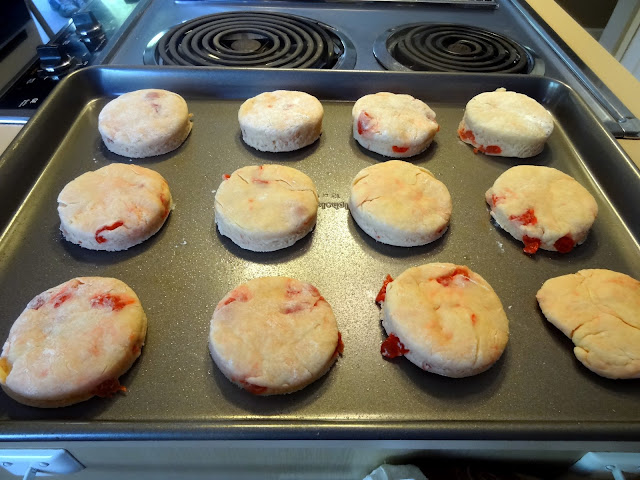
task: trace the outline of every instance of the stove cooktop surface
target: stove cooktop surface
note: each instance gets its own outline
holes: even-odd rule
[[[501,38],[501,44],[514,43],[521,49],[518,54],[524,63],[533,65],[535,58],[543,58],[548,52],[537,53],[537,48],[544,49],[544,44],[522,26],[526,23],[510,3],[502,2],[497,9],[495,2],[466,2],[466,6],[477,3],[478,8],[462,8],[451,4],[429,3],[390,3],[386,2],[350,3],[303,2],[272,2],[267,5],[254,1],[222,3],[195,1],[177,3],[172,0],[154,0],[144,14],[144,22],[138,22],[116,52],[106,62],[110,64],[134,65],[151,64],[194,64],[194,58],[176,59],[174,53],[178,50],[173,43],[173,52],[168,47],[168,36],[173,36],[172,43],[180,36],[189,51],[195,50],[193,57],[205,58],[204,63],[208,65],[212,58],[220,59],[223,66],[232,66],[240,58],[255,60],[277,43],[275,50],[282,49],[282,43],[289,39],[296,47],[301,43],[293,39],[298,32],[289,25],[281,26],[282,17],[295,16],[304,23],[319,28],[321,36],[327,36],[329,56],[335,55],[339,60],[316,68],[368,70],[402,69],[374,54],[374,44],[383,42],[381,36],[393,35],[397,38],[399,29],[419,22],[429,24],[458,24],[462,27],[484,29]],[[235,34],[230,34],[232,29],[202,24],[213,19],[229,23],[227,15],[234,16],[249,15],[274,16],[276,21],[244,25],[238,33],[238,24],[234,24]],[[473,50],[485,47],[472,39],[466,42],[452,41],[458,47]],[[276,62],[275,67],[300,68],[287,62]],[[533,68],[526,65],[522,70],[526,72]],[[461,56],[466,52],[458,51],[454,54]]]
[[[480,57],[485,61],[485,54],[498,46],[497,64],[507,57],[506,69],[517,73],[540,74],[570,85],[615,136],[627,138],[640,138],[640,122],[590,70],[553,32],[549,32],[520,0],[467,1],[442,3],[423,0],[407,2],[385,1],[275,1],[266,3],[255,0],[220,2],[214,0],[196,1],[152,0],[140,20],[131,28],[116,50],[106,57],[103,63],[118,65],[162,64],[164,59],[156,44],[163,44],[167,32],[183,31],[186,24],[202,17],[239,12],[243,14],[294,15],[317,27],[329,38],[325,56],[336,58],[312,68],[371,70],[425,70],[415,55],[395,57],[396,51],[412,53],[413,43],[399,42],[400,34],[417,26],[454,24],[463,28],[486,31],[492,42],[485,38],[444,40],[438,37],[448,62],[453,57],[474,57],[476,51],[481,51]],[[220,34],[217,38],[224,54],[214,53],[220,57],[232,53],[237,60],[239,47],[241,55],[247,57],[262,55],[274,45],[267,38],[275,33],[246,31],[244,35]],[[496,58],[488,60],[490,74],[494,72]],[[295,69],[292,63],[285,61],[280,65]],[[476,74],[478,65],[472,65],[470,70]],[[424,46],[429,54],[432,43]],[[196,34],[192,34],[189,41],[195,40]],[[427,39],[423,34],[419,41]],[[508,44],[506,52],[501,49]]]

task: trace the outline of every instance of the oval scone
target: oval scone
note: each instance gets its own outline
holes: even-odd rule
[[[334,363],[343,348],[335,317],[330,306],[313,285],[286,277],[262,277],[250,281],[237,287],[226,295],[217,305],[210,326],[209,345],[211,356],[220,370],[232,382],[255,395],[269,395],[290,393],[301,389],[324,375]]]
[[[436,114],[427,104],[409,95],[384,92],[366,95],[357,100],[352,109],[353,131],[354,138],[362,147],[379,154],[393,158],[405,158],[417,155],[427,149],[432,142],[439,129],[436,119]]]
[[[140,302],[134,291],[119,279],[99,277],[78,277],[48,290],[33,298],[12,326],[0,357],[0,385],[9,396],[26,405],[48,408],[66,406],[86,400],[94,396],[109,396],[124,389],[117,379],[127,371],[139,356],[146,336],[147,319]]]
[[[320,136],[322,132],[322,123],[324,112],[322,105],[315,97],[304,92],[296,91],[278,90],[271,92],[266,92],[249,99],[242,104],[238,113],[238,119],[243,139],[246,144],[260,151],[273,152],[286,152],[299,149],[315,142]]]
[[[355,221],[366,233],[379,242],[391,245],[406,247],[424,245],[441,237],[447,229],[452,211],[452,201],[447,187],[433,176],[430,171],[407,162],[396,160],[392,160],[363,168],[352,181],[349,203],[349,209]]]
[[[236,244],[245,249],[258,252],[267,252],[289,247],[312,231],[316,223],[318,204],[318,195],[313,181],[305,174],[294,168],[278,165],[245,166],[224,177],[215,194],[215,222],[221,235],[227,236]]]
[[[536,296],[540,307],[547,320],[559,329],[574,342],[574,355],[583,365],[598,375],[613,379],[627,379],[640,378],[640,282],[630,276],[614,271],[602,269],[585,269],[573,274],[565,275],[549,279],[541,287]]]
[[[598,214],[598,207],[595,199],[586,189],[570,176],[554,168],[528,165],[521,165],[509,169],[497,178],[493,185],[485,194],[485,199],[491,210],[490,214],[499,226],[525,244],[524,253],[533,254],[539,249],[569,253],[575,246],[583,243]]]
[[[549,112],[535,100],[523,94],[507,91],[502,87],[495,91],[482,93],[472,98],[467,104],[461,121],[458,128],[458,136],[463,142],[473,145],[475,153],[479,151],[487,155],[509,157],[526,158],[534,156],[540,153],[554,128],[553,118]]]
[[[192,128],[192,123],[186,102],[180,95],[169,91],[158,89],[145,89],[126,93],[109,102],[100,112],[98,127],[104,143],[107,148],[114,153],[131,158],[141,158],[159,155],[170,152],[180,146],[188,136]]]
[[[84,248],[92,250],[117,251],[125,250],[146,240],[158,232],[166,220],[173,206],[172,198],[167,181],[158,172],[136,165],[115,163],[94,171],[81,175],[67,184],[58,196],[58,211],[61,222],[60,229],[65,239]]]
[[[394,279],[387,278],[376,300],[382,306],[382,324],[389,338],[381,345],[381,353],[388,358],[404,355],[411,362],[426,371],[449,377],[460,378],[478,374],[488,369],[499,359],[507,345],[509,334],[508,320],[498,296],[485,280],[467,267],[448,263],[432,263],[410,268]]]

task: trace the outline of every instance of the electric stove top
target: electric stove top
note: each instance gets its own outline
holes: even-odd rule
[[[106,63],[114,65],[211,65],[229,67],[350,69],[359,70],[441,71],[532,74],[545,76],[565,82],[574,89],[616,137],[640,138],[640,123],[592,72],[560,44],[552,32],[547,32],[524,3],[515,0],[469,1],[371,1],[367,2],[277,1],[266,3],[252,0],[227,2],[194,0],[190,1],[154,0],[146,7],[141,20],[132,27],[117,49],[105,58]]]

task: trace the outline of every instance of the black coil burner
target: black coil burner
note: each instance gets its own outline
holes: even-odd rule
[[[268,68],[349,69],[355,65],[355,50],[350,42],[331,27],[308,18],[285,14],[239,11],[202,16],[185,22],[172,28],[160,37],[152,40],[145,51],[144,64],[169,65]]]
[[[451,24],[437,24],[421,23],[401,26],[387,31],[377,39],[374,45],[374,54],[380,63],[389,70],[399,70],[484,73],[540,73],[541,62],[534,62],[532,55],[522,46],[511,39],[497,33],[467,25]]]

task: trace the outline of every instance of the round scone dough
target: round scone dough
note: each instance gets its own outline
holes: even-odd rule
[[[458,134],[463,142],[473,145],[476,153],[480,151],[488,155],[524,158],[535,156],[542,151],[546,142],[555,127],[551,114],[535,100],[523,94],[507,91],[503,87],[493,92],[484,92],[474,97],[467,103],[463,117],[459,125]]]
[[[366,233],[379,242],[391,245],[407,247],[427,244],[439,238],[446,231],[452,211],[452,201],[446,186],[434,177],[430,171],[406,162],[395,159],[367,167],[360,171],[352,182],[349,203],[349,209],[355,221]]]
[[[271,92],[266,92],[245,101],[241,106],[238,113],[238,117],[243,139],[248,145],[260,151],[273,152],[286,152],[296,150],[311,144],[319,138],[322,132],[323,108],[320,102],[314,97],[304,92],[294,91],[279,90]]]
[[[279,165],[244,166],[229,175],[225,175],[215,195],[215,221],[221,235],[227,236],[236,244],[245,249],[258,252],[266,252],[286,248],[305,236],[313,229],[316,222],[318,205],[318,195],[313,181],[305,174],[293,168]]]
[[[381,352],[386,358],[402,355],[423,370],[448,377],[459,378],[478,374],[490,368],[501,356],[507,344],[509,335],[508,320],[498,296],[485,280],[467,267],[448,263],[431,263],[408,269],[395,279],[385,283],[386,292],[381,291],[377,299],[382,304],[382,324],[389,337],[382,345]]]
[[[594,198],[586,189],[570,176],[553,168],[540,166],[523,165],[510,168],[504,172],[486,192],[485,198],[491,209],[491,215],[499,226],[525,244],[524,252],[532,254],[539,249],[568,253],[577,245],[583,243],[598,214],[598,207]]]
[[[172,198],[166,181],[158,172],[135,165],[116,163],[81,175],[66,185],[58,196],[58,211],[61,222],[60,229],[66,240],[85,248],[93,250],[116,251],[125,250],[146,240],[156,233],[163,225],[173,206]]]
[[[404,158],[416,155],[427,149],[439,129],[436,119],[436,114],[427,104],[409,95],[384,92],[367,95],[357,100],[352,110],[353,124],[353,135],[357,142],[364,148],[387,157],[398,158]]]
[[[286,277],[264,277],[251,280],[229,292],[217,305],[211,323],[209,341],[211,356],[218,367],[230,381],[256,395],[284,394],[299,390],[316,380],[326,373],[336,360],[343,348],[335,317],[330,306],[313,285]]]
[[[191,132],[192,122],[185,100],[179,95],[165,90],[155,89],[146,89],[126,93],[111,101],[102,109],[99,115],[99,130],[105,145],[110,151],[123,156],[134,158],[141,158],[159,155],[170,152],[180,146]]]
[[[5,392],[20,403],[37,407],[49,408],[66,406],[86,400],[94,396],[109,396],[126,389],[119,384],[118,378],[128,370],[140,354],[146,335],[147,319],[139,300],[134,291],[119,279],[99,277],[78,277],[46,291],[32,299],[13,325],[0,357],[0,384]]]
[[[601,376],[613,379],[625,379],[640,378],[640,281],[624,274],[604,269],[587,269],[571,274],[549,279],[541,287],[536,296],[541,309],[547,320],[563,332],[575,344],[574,353],[578,360],[592,371]]]

